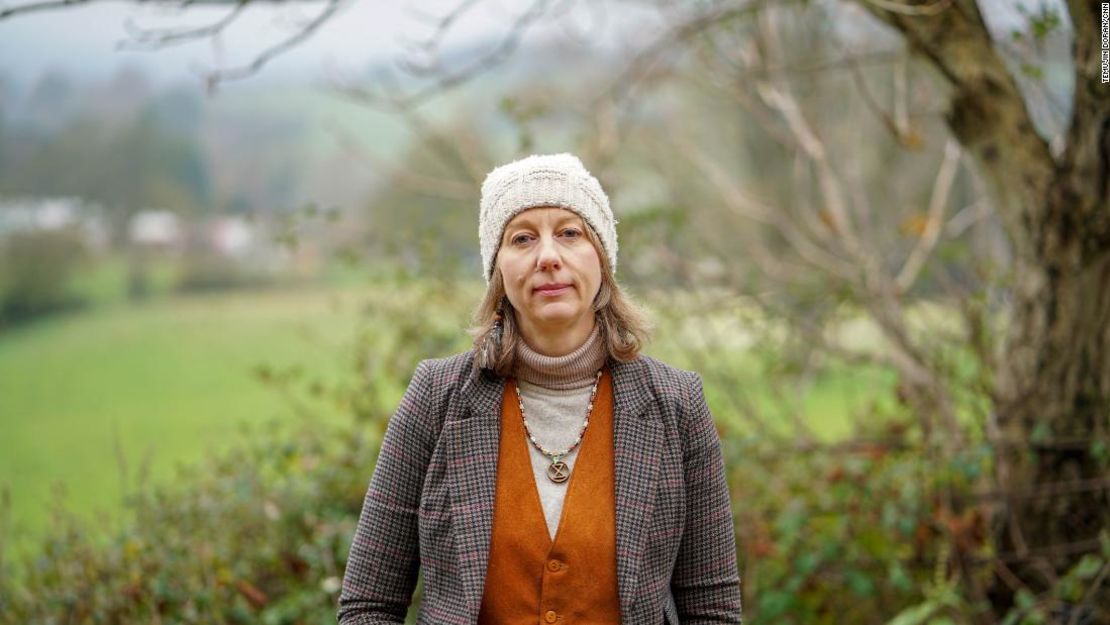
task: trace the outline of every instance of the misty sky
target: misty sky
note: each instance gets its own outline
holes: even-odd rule
[[[57,70],[73,78],[100,82],[128,66],[140,69],[154,87],[191,82],[201,89],[200,74],[217,67],[235,67],[249,62],[259,52],[289,36],[295,25],[314,16],[324,5],[320,2],[252,3],[235,24],[216,40],[210,38],[152,51],[118,49],[128,38],[128,22],[144,27],[177,28],[209,24],[227,14],[227,7],[195,6],[185,11],[155,4],[95,0],[87,5],[16,16],[0,21],[0,78],[24,86],[33,83],[48,70]],[[405,43],[427,38],[432,28],[411,8],[418,5],[425,14],[443,15],[463,0],[346,0],[342,9],[309,39],[279,56],[249,80],[223,83],[222,90],[284,84],[360,83],[372,66],[388,66],[405,52]],[[636,3],[613,0],[567,0],[550,2],[549,14],[530,30],[525,42],[536,43],[555,36],[581,44],[577,48],[637,49],[629,40],[649,38],[663,29],[665,16],[634,9]],[[532,4],[532,0],[484,0],[455,25],[444,42],[444,48],[476,44],[487,47],[508,30],[511,20]],[[979,0],[980,9],[996,38],[1006,44],[1013,29],[1027,27],[1025,13],[1038,13],[1043,7],[1058,11],[1066,19],[1061,0]],[[848,10],[860,11],[854,3],[821,0]],[[0,0],[0,6],[13,6],[37,0]]]
[[[319,3],[250,6],[219,41],[203,40],[156,51],[118,50],[120,43],[128,39],[127,20],[144,27],[179,27],[212,23],[227,13],[227,8],[195,7],[185,11],[156,6],[110,1],[63,9],[27,14],[0,21],[0,72],[25,84],[50,69],[92,79],[102,78],[126,64],[142,68],[157,84],[195,79],[199,70],[248,62],[255,53],[291,34],[293,25],[314,15],[323,5]],[[420,39],[431,31],[409,7],[419,4],[423,11],[441,14],[455,3],[439,1],[412,3],[393,0],[347,0],[340,16],[335,16],[309,40],[277,58],[250,82],[302,82],[323,74],[348,75],[365,71],[371,64],[388,62],[403,53],[403,41]],[[614,20],[614,3],[567,3],[569,13],[535,28],[531,37],[556,35],[584,37],[599,45],[611,40]],[[460,21],[445,43],[449,46],[470,43],[505,32],[509,16],[519,14],[530,2],[504,0],[479,3],[479,8]],[[0,0],[11,7],[28,0]]]

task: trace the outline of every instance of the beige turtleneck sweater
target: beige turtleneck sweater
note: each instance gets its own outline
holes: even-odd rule
[[[607,354],[600,336],[599,328],[595,326],[594,331],[580,347],[566,355],[554,357],[543,355],[531,349],[523,340],[518,343],[513,377],[518,381],[525,413],[533,436],[541,445],[550,450],[566,449],[574,442],[583,421],[597,372],[604,366]],[[525,439],[524,443],[528,446],[538,493],[552,541],[556,534],[569,481],[558,484],[548,479],[546,471],[551,461]],[[573,471],[578,448],[562,459]]]

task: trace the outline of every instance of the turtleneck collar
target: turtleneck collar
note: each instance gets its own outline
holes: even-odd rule
[[[597,371],[603,367],[607,357],[607,351],[600,335],[600,327],[595,324],[593,331],[583,344],[572,352],[562,356],[547,356],[537,352],[527,345],[523,339],[519,341],[515,356],[513,375],[516,379],[550,389],[562,390],[582,388],[593,385]]]

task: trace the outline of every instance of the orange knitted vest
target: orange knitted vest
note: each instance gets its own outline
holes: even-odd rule
[[[499,461],[492,535],[483,599],[478,621],[480,625],[604,625],[621,623],[616,571],[615,498],[613,454],[613,393],[610,373],[606,368],[600,381],[592,414],[572,471],[555,539],[551,541],[536,486],[521,415],[511,383],[506,384],[502,403]]]

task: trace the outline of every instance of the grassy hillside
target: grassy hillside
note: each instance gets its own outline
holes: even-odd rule
[[[66,484],[68,507],[81,512],[118,510],[127,483],[133,487],[142,464],[149,461],[150,477],[157,480],[171,475],[176,463],[201,461],[208,452],[223,448],[242,426],[261,426],[277,419],[294,418],[290,403],[257,379],[256,368],[264,364],[279,369],[299,364],[311,375],[327,378],[339,374],[354,319],[353,305],[360,295],[355,289],[291,291],[165,299],[138,307],[109,306],[78,315],[53,319],[0,336],[0,481],[11,490],[12,520],[20,533],[38,534],[45,520],[54,484]]]

